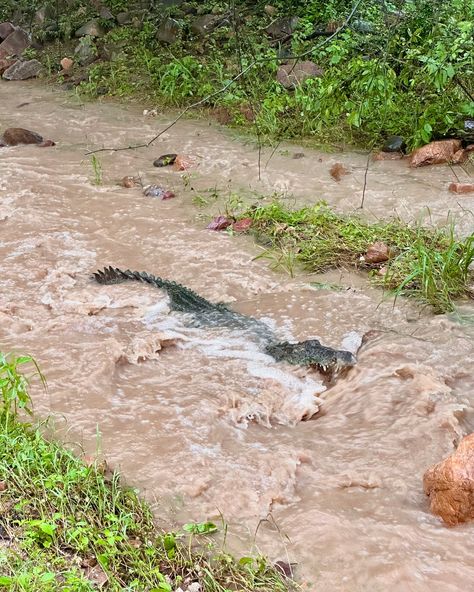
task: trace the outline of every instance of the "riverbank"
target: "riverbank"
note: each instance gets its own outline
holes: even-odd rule
[[[155,525],[157,517],[132,488],[122,485],[118,474],[107,469],[106,462],[92,459],[81,460],[61,444],[45,438],[44,433],[48,431],[48,420],[38,427],[21,422],[15,410],[17,404],[31,412],[32,408],[24,372],[36,371],[31,359],[7,357],[0,353],[1,400],[0,405],[0,587],[11,592],[29,591],[42,592],[87,592],[99,589],[168,592],[180,590],[189,592],[234,590],[274,592],[294,589],[290,581],[261,557],[245,557],[237,561],[211,539],[210,533],[219,530],[212,522],[185,524],[180,532],[164,532]]]

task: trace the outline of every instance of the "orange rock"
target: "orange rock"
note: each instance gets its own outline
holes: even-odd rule
[[[474,192],[474,183],[464,183],[454,182],[450,184],[448,188],[450,192],[460,194],[464,194]]]
[[[190,168],[196,164],[196,162],[194,158],[189,156],[183,155],[178,154],[174,162],[174,166],[175,170],[182,171],[184,171]]]
[[[66,71],[70,70],[72,67],[74,62],[73,61],[73,60],[67,57],[65,57],[61,60],[60,64],[63,70]]]
[[[455,139],[451,139],[447,140],[444,140],[432,142],[416,150],[411,154],[410,163],[410,167],[417,167],[450,162],[461,162],[465,155],[465,151],[462,150],[462,145],[461,140]]]
[[[333,179],[339,182],[343,176],[349,174],[350,172],[345,168],[343,164],[339,163],[336,163],[331,167],[329,172]]]
[[[384,243],[380,241],[376,241],[373,245],[369,246],[366,253],[364,257],[365,262],[371,264],[383,262],[389,260],[391,255],[389,247]]]
[[[430,497],[430,507],[432,512],[437,515],[447,524],[451,526],[474,519],[474,432],[462,439],[457,449],[450,457],[428,469],[423,478],[423,484],[424,492]]]
[[[127,188],[131,188],[136,186],[140,184],[140,180],[136,177],[130,176],[126,176],[121,179],[121,180],[119,184],[124,187]]]

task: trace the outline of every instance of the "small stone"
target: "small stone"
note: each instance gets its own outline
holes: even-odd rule
[[[265,5],[264,10],[267,15],[273,17],[277,14],[277,8],[271,5]]]
[[[341,163],[335,163],[330,169],[330,174],[332,178],[338,182],[342,179],[343,176],[350,174],[350,171],[346,169],[346,167]]]
[[[364,259],[366,263],[372,264],[384,262],[390,259],[390,255],[391,256],[389,247],[384,243],[380,241],[376,241],[373,245],[369,246],[365,255],[364,254]]]
[[[240,220],[239,220],[232,225],[233,230],[236,232],[245,232],[249,230],[252,225],[253,221],[251,218],[244,218]]]
[[[0,481],[0,492],[2,492],[6,490],[7,488],[7,482],[5,481]]]
[[[30,40],[28,34],[24,30],[20,29],[15,29],[5,40],[0,43],[0,60],[12,56],[20,56],[26,48],[28,48],[30,44]]]
[[[230,219],[225,216],[220,215],[216,217],[208,224],[206,228],[211,230],[218,231],[223,230],[229,227],[232,223]]]
[[[163,167],[167,166],[172,165],[174,164],[178,155],[173,153],[169,154],[166,154],[161,156],[152,163],[156,167]]]
[[[392,135],[387,138],[382,148],[383,152],[393,153],[400,152],[404,149],[405,145],[404,139],[400,136]]]
[[[130,24],[132,21],[130,14],[131,13],[125,12],[121,12],[116,15],[116,19],[119,25],[123,25]]]
[[[429,497],[431,511],[440,517],[447,524],[451,526],[474,519],[474,432],[462,439],[457,449],[451,456],[428,469],[423,478],[423,487],[425,494]]]
[[[6,39],[10,34],[14,32],[15,28],[12,23],[8,22],[4,22],[0,23],[0,41],[2,41]]]
[[[187,170],[196,164],[195,160],[193,157],[177,154],[174,163],[174,169],[179,171],[183,171]]]
[[[106,20],[114,20],[114,17],[112,13],[107,7],[103,6],[102,5],[100,9],[99,16],[100,18]]]
[[[288,89],[294,89],[308,79],[311,78],[321,77],[324,72],[318,65],[310,61],[304,61],[296,63],[286,64],[279,67],[277,73],[277,81],[283,86]]]
[[[170,199],[175,197],[175,194],[171,191],[167,190],[160,186],[156,185],[150,185],[144,189],[144,195],[150,197],[157,197],[161,199],[161,200],[165,200]]]
[[[74,63],[73,60],[67,57],[65,57],[61,60],[60,64],[63,70],[66,71],[70,70],[72,67]]]
[[[292,155],[292,158],[296,160],[299,159],[301,159],[305,157],[305,154],[301,152],[297,152]]]
[[[4,79],[12,81],[25,80],[36,77],[39,73],[43,67],[41,63],[35,59],[25,61],[18,61],[16,62],[6,70],[4,71],[3,76]]]
[[[126,176],[121,179],[120,184],[122,186],[126,188],[131,188],[140,185],[140,181],[137,177],[131,176]]]
[[[86,36],[95,37],[100,37],[104,36],[105,32],[97,20],[94,19],[85,24],[81,27],[75,32],[75,37],[78,38]]]
[[[453,182],[448,187],[449,191],[453,193],[460,194],[473,193],[474,191],[474,183],[465,183]]]

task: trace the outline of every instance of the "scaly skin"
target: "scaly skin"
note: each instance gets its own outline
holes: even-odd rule
[[[277,361],[285,361],[291,364],[300,365],[316,366],[325,373],[336,374],[355,365],[357,360],[352,353],[344,350],[337,350],[324,346],[317,340],[309,340],[292,344],[288,342],[279,342],[271,330],[265,323],[231,310],[223,303],[212,303],[185,286],[147,273],[109,267],[93,274],[93,278],[100,284],[115,284],[130,280],[140,281],[166,291],[169,295],[171,308],[180,312],[192,314],[199,325],[222,326],[249,331],[258,336],[263,343],[265,352],[273,357]]]

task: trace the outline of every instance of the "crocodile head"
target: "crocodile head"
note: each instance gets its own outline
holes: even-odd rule
[[[343,372],[355,365],[357,361],[355,356],[351,352],[343,350],[338,350],[322,345],[318,340],[314,339],[295,343],[283,342],[270,345],[266,348],[266,352],[278,361],[286,361],[291,364],[298,365],[305,365],[317,368],[324,373],[334,376]]]

